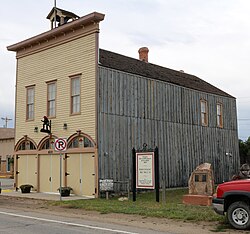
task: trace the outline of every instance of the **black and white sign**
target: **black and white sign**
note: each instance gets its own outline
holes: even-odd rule
[[[114,183],[113,179],[100,179],[100,191],[113,191],[114,189]]]
[[[55,144],[54,142],[55,150],[56,151],[66,151],[67,149],[67,139],[62,138],[59,138],[55,139]]]

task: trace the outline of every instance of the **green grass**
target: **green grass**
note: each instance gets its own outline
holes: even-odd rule
[[[104,214],[109,213],[135,214],[147,217],[159,217],[163,218],[176,219],[186,221],[219,221],[223,223],[225,219],[224,217],[216,214],[212,209],[212,207],[187,205],[182,204],[182,196],[189,193],[187,189],[177,189],[173,190],[167,190],[166,195],[166,204],[163,204],[162,200],[160,195],[160,201],[158,204],[155,200],[155,192],[150,192],[137,194],[137,198],[136,202],[132,202],[132,198],[128,201],[118,201],[118,197],[114,197],[107,200],[105,198],[101,198],[88,200],[75,200],[69,201],[53,202],[52,205],[62,206],[66,208],[82,209],[84,210],[97,211]]]

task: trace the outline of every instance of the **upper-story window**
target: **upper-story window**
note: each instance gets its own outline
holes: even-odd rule
[[[202,100],[200,101],[201,109],[201,123],[203,126],[207,126],[208,124],[208,111],[207,102],[206,100]]]
[[[222,112],[223,111],[222,104],[221,103],[217,103],[217,127],[221,127],[222,128],[223,127]]]
[[[34,107],[35,91],[35,86],[31,86],[26,88],[27,97],[26,101],[27,99],[26,108],[26,119],[29,120],[33,120],[34,118]]]
[[[80,76],[75,76],[77,77],[71,77],[71,114],[79,114],[80,112]]]
[[[50,117],[55,117],[56,113],[56,82],[54,81],[55,82],[51,82],[47,84],[47,116]]]

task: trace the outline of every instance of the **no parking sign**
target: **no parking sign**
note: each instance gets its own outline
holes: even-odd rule
[[[55,151],[59,151],[60,153],[60,200],[62,200],[61,196],[62,188],[62,152],[67,150],[67,139],[63,138],[59,138],[55,139],[54,147]]]
[[[54,147],[55,145],[55,151],[61,151],[59,152],[63,151],[66,151],[67,149],[67,139],[62,138],[59,138],[55,139]]]

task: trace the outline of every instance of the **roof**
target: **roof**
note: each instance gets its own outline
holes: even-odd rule
[[[55,7],[54,6],[46,18],[49,19],[50,19],[52,15],[53,15],[55,10],[57,10],[61,12],[62,12],[62,14],[73,17],[74,18],[81,18],[72,12],[68,11]]]
[[[173,84],[192,89],[221,96],[229,97],[234,98],[234,97],[219,89],[205,81],[201,79],[196,76],[192,75],[179,71],[174,70],[157,65],[149,63],[143,61],[112,52],[106,50],[100,49],[99,52],[99,65],[105,67],[111,68],[117,70],[138,75],[149,78],[162,81]]]
[[[14,129],[12,128],[0,128],[0,140],[13,139],[14,139]]]
[[[64,34],[68,34],[68,33],[83,27],[84,26],[90,24],[97,23],[103,20],[105,15],[97,12],[93,12],[78,19],[48,31],[38,35],[25,40],[9,46],[6,48],[10,51],[15,51],[17,52],[21,50],[26,50],[33,47],[37,46],[40,44],[45,43],[48,41],[53,40],[58,37],[63,37]]]

